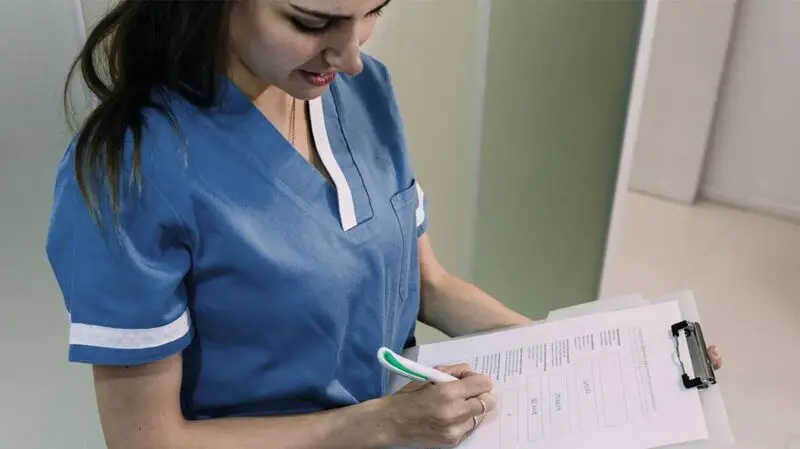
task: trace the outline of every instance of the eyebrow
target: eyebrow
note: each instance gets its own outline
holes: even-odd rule
[[[316,18],[332,20],[345,20],[352,19],[353,16],[344,15],[309,9],[290,3],[291,7],[296,10],[307,15],[312,16]],[[370,14],[375,13],[381,10],[387,6],[392,0],[385,0],[384,3],[370,11]]]

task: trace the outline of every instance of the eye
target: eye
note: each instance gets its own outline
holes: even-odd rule
[[[310,24],[304,23],[296,18],[292,18],[291,20],[294,27],[301,32],[309,34],[321,34],[328,30],[332,25],[330,21],[324,22],[320,24]]]
[[[336,20],[328,20],[312,24],[302,19],[295,17],[290,17],[290,21],[297,30],[303,33],[316,35],[323,34],[335,25]],[[382,7],[368,13],[367,17],[378,17],[383,15],[384,7]]]
[[[368,16],[373,17],[379,17],[383,15],[384,13],[384,8],[382,7],[378,9],[369,13]]]

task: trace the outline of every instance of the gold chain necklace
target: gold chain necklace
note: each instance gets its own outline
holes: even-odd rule
[[[295,136],[296,108],[296,99],[292,98],[290,113],[289,134],[289,139],[292,146],[296,145],[295,144]]]

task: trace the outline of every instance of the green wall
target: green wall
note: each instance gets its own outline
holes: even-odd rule
[[[629,88],[631,83],[643,3],[634,1],[531,0],[493,0],[487,74],[485,119],[481,152],[473,274],[474,282],[513,308],[533,318],[543,318],[549,310],[595,299],[598,291],[623,134]]]

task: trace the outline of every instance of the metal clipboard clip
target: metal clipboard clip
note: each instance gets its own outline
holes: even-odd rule
[[[676,352],[683,372],[682,377],[683,384],[687,389],[694,388],[701,389],[706,389],[717,383],[712,362],[708,354],[707,347],[703,335],[701,327],[699,323],[684,320],[671,326],[672,334],[675,339]],[[694,372],[695,377],[691,378],[687,372],[680,351],[680,339],[681,331],[684,334],[687,344],[690,359]]]

